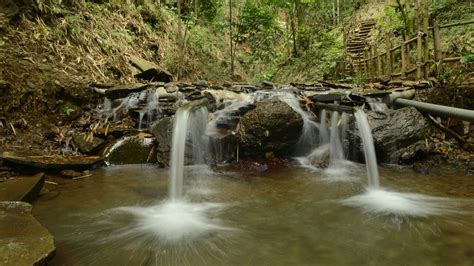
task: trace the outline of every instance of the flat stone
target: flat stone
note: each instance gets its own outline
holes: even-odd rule
[[[11,152],[3,152],[0,156],[3,160],[12,164],[19,165],[27,166],[33,168],[48,170],[58,170],[69,169],[80,170],[91,169],[95,168],[103,162],[102,158],[98,156],[91,156],[87,157],[81,156],[67,157],[69,158],[42,155],[38,156],[31,156],[13,153]]]
[[[46,265],[54,255],[55,251],[54,239],[47,229],[40,224],[31,214],[32,205],[24,202],[14,201],[2,201],[0,204],[0,265],[8,266],[27,265]]]
[[[110,99],[116,99],[125,97],[132,93],[136,92],[140,92],[146,89],[148,86],[147,84],[139,83],[133,83],[135,84],[130,84],[118,85],[113,87],[106,90],[105,91],[105,96]]]
[[[19,201],[32,202],[36,197],[41,190],[44,183],[45,178],[43,172],[33,176],[24,176],[16,177],[8,179],[4,182],[0,182],[0,201]]]

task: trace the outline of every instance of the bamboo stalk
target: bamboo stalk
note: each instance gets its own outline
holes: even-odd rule
[[[441,28],[446,28],[458,26],[472,24],[474,24],[474,20],[468,20],[470,21],[466,21],[454,23],[447,24],[439,26]]]
[[[421,80],[423,76],[423,48],[422,50],[423,41],[422,32],[419,32],[417,38],[417,51],[416,49],[417,55],[417,59],[416,63],[417,71],[416,78],[417,80]]]
[[[436,20],[434,20],[433,32],[434,50],[434,57],[435,61],[439,61],[442,60],[442,46],[440,33],[440,29],[438,24]]]
[[[391,46],[391,42],[390,37],[387,37],[386,41],[387,45],[387,50],[386,55],[387,63],[386,74],[389,76],[391,76],[393,68],[392,63],[392,57]]]
[[[461,57],[454,57],[450,58],[445,58],[441,61],[445,62],[449,62],[460,61],[461,59]]]
[[[405,43],[403,43],[401,47],[401,71],[402,77],[405,77],[405,74],[407,66],[406,50],[407,48]]]
[[[429,61],[429,55],[428,38],[429,18],[429,7],[428,0],[423,0],[423,30],[425,34],[424,33],[423,52],[423,73],[424,79],[428,79],[428,69],[426,66],[426,62]]]

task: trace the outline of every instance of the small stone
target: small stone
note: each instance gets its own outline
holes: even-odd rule
[[[27,91],[30,92],[35,92],[37,88],[36,89],[36,85],[29,81],[28,80],[26,84],[27,86]]]
[[[62,176],[69,178],[73,178],[78,177],[84,175],[82,172],[66,169],[67,170],[63,170],[60,172]]]
[[[73,142],[76,147],[83,153],[89,154],[93,154],[98,153],[98,152],[105,141],[101,138],[99,138],[94,136],[91,140],[87,139],[87,138],[86,134],[78,134],[73,136]]]

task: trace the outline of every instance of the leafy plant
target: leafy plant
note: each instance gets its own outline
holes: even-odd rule
[[[70,116],[72,112],[75,112],[75,109],[71,108],[72,107],[65,106],[63,111],[65,111],[63,112],[67,115],[65,116]]]

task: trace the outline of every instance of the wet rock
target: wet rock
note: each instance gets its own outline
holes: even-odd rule
[[[162,166],[167,166],[169,165],[171,146],[172,137],[173,123],[173,117],[166,117],[157,121],[151,125],[151,131],[155,137],[158,143],[157,150],[157,159],[158,163]]]
[[[80,152],[87,154],[96,154],[98,153],[105,142],[102,138],[94,137],[91,138],[93,139],[88,140],[86,134],[78,134],[73,136],[73,144],[77,147]]]
[[[103,162],[102,158],[95,156],[85,157],[81,156],[67,157],[69,158],[61,157],[52,157],[47,155],[41,156],[31,156],[13,153],[11,152],[3,152],[0,157],[5,161],[15,166],[24,166],[31,168],[37,169],[54,170],[71,169],[78,170],[91,169],[95,168]],[[28,170],[23,167],[20,170]]]
[[[137,136],[126,136],[110,144],[106,149],[104,155],[104,159],[107,164],[115,165],[134,164],[139,164],[152,163],[156,162],[154,152],[155,138],[145,138]]]
[[[125,97],[132,93],[136,92],[140,92],[146,89],[148,85],[147,84],[139,83],[133,83],[135,84],[130,84],[118,85],[108,89],[105,92],[105,96],[110,99],[116,99]]]
[[[261,156],[270,151],[278,154],[289,148],[296,143],[300,135],[303,125],[303,121],[300,115],[285,103],[278,100],[257,103],[255,109],[248,112],[241,118],[238,126],[239,130],[238,132],[239,136],[240,149],[242,156],[252,156],[254,155]]]
[[[265,89],[273,89],[275,85],[275,84],[269,81],[263,81],[261,84],[262,88]]]
[[[47,265],[54,255],[55,252],[54,239],[47,229],[42,226],[31,214],[32,205],[24,202],[12,201],[4,201],[0,203],[0,265]]]
[[[384,113],[368,111],[368,119],[372,133],[378,162],[382,163],[397,164],[410,163],[423,156],[426,148],[424,142],[425,137],[430,130],[430,124],[421,113],[412,107],[407,107],[396,110],[389,110]],[[354,122],[348,131],[348,137],[350,144],[350,159],[357,161],[364,161],[359,134]]]
[[[69,178],[74,178],[79,177],[84,175],[85,174],[81,172],[68,169],[64,170],[63,170],[60,172],[62,176]]]
[[[0,183],[0,201],[23,201],[31,203],[36,197],[41,190],[44,183],[45,178],[43,173],[40,173],[34,176],[23,176],[11,178],[5,181]]]
[[[172,74],[163,68],[149,61],[137,57],[131,56],[130,60],[132,64],[142,72],[135,75],[135,77],[141,79],[149,81],[169,82],[173,79]]]
[[[192,84],[197,87],[203,88],[205,87],[209,87],[209,85],[207,81],[201,80],[199,81],[193,82]]]

